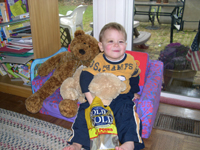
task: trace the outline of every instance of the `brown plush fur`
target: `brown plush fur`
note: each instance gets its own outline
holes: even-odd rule
[[[99,52],[100,52],[98,46],[98,41],[93,37],[84,33],[84,31],[80,30],[75,31],[75,36],[70,45],[70,48],[71,52],[63,52],[52,57],[43,63],[40,67],[38,71],[39,76],[44,76],[48,75],[51,71],[55,69],[54,73],[53,74],[36,93],[32,94],[29,98],[26,99],[25,104],[27,110],[32,113],[37,113],[42,107],[43,101],[48,97],[54,93],[56,89],[60,87],[64,80],[72,76],[78,67],[82,65],[87,66],[89,66],[90,63]]]
[[[102,101],[104,105],[109,105],[113,99],[117,97],[120,93],[126,89],[126,85],[115,75],[110,73],[97,73],[99,74],[95,75],[89,86],[89,89],[93,97],[98,96]],[[75,73],[73,77],[67,78],[62,84],[60,89],[61,95],[62,96],[64,100],[59,104],[59,108],[62,115],[66,117],[72,117],[76,115],[77,113],[77,108],[73,105],[77,105],[77,98],[80,103],[86,102],[85,101],[81,99],[84,98],[80,88],[80,86],[79,82],[74,82],[78,79],[79,80],[80,75],[84,67],[79,67]],[[65,105],[62,104],[64,103]]]
[[[85,66],[80,66],[80,67],[76,69],[76,71],[73,76],[66,79],[65,79],[61,85],[60,89],[60,93],[63,99],[59,104],[59,109],[61,114],[64,116],[69,118],[75,116],[77,113],[78,108],[77,105],[77,101],[79,101],[81,103],[85,102],[85,95],[82,93],[81,88],[79,83],[80,77],[80,75],[83,69],[87,67]]]
[[[69,118],[73,117],[77,114],[78,108],[77,104],[77,100],[75,101],[67,99],[64,100],[59,103],[59,107],[60,113],[64,116],[68,117]]]
[[[79,82],[80,78],[80,75],[83,69],[87,67],[85,66],[80,66],[76,71],[73,76],[66,79],[66,81],[65,79],[61,85],[60,89],[60,93],[63,99],[64,101],[64,99],[77,100],[81,103],[83,103],[87,100],[85,100],[85,96],[82,92]]]
[[[117,76],[111,73],[97,73],[99,74],[95,75],[89,86],[89,90],[94,98],[95,96],[99,97],[102,101],[104,105],[109,105],[113,99],[115,99],[120,93],[126,89],[126,84],[120,80]]]

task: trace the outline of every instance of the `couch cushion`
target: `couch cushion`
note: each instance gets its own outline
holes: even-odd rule
[[[156,116],[159,105],[161,89],[162,84],[163,68],[163,64],[161,61],[155,60],[149,60],[150,67],[144,86],[143,91],[139,101],[138,99],[134,100],[135,104],[136,104],[137,112],[142,122],[143,127],[142,128],[142,138],[148,138],[150,135]]]
[[[141,69],[140,78],[139,84],[140,88],[140,92],[137,94],[141,94],[141,93],[143,89],[144,84],[146,79],[147,73],[148,75],[149,61],[149,57],[148,53],[142,52],[131,51],[127,51],[125,52],[131,54],[134,58],[139,68]]]

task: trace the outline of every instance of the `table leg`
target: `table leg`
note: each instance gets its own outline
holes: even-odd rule
[[[137,37],[140,35],[137,29],[138,28],[134,28],[134,36]]]

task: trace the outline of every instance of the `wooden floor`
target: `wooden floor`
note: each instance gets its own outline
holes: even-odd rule
[[[163,131],[164,130],[153,129],[151,135],[148,139],[144,139],[145,146],[144,150],[199,150],[200,148],[200,138],[185,135],[176,133]],[[0,92],[0,108],[1,108],[13,111],[33,117],[52,123],[61,126],[65,128],[70,129],[72,123],[46,115],[40,114],[41,113],[33,114],[32,114],[26,111],[24,102],[26,98],[15,96]],[[179,107],[170,105],[163,104],[161,103],[158,111],[161,112],[174,115],[178,115],[178,116],[191,118],[200,120],[200,110],[196,110]]]

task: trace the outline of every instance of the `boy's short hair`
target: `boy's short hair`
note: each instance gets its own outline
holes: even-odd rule
[[[124,33],[125,39],[126,42],[127,38],[127,34],[125,28],[120,24],[115,22],[111,22],[107,24],[101,29],[99,36],[99,41],[102,42],[102,38],[104,34],[104,32],[108,29],[115,29],[120,32]]]

